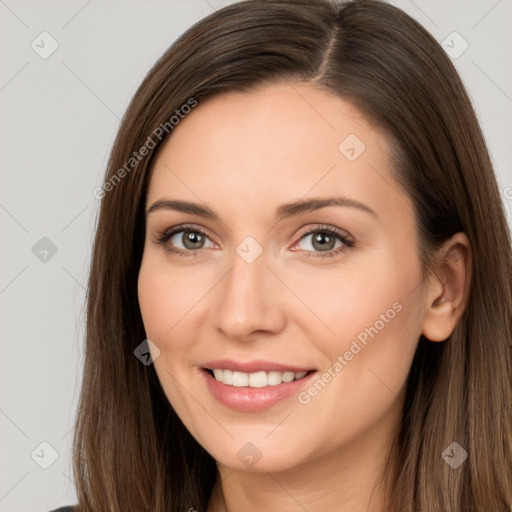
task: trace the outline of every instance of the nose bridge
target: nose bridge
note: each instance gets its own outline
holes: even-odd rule
[[[242,338],[249,335],[255,331],[276,331],[281,329],[284,323],[284,313],[279,306],[276,293],[270,293],[272,274],[267,268],[267,254],[262,249],[257,255],[253,242],[249,240],[246,243],[242,242],[237,248],[231,260],[231,269],[222,281],[218,294],[215,306],[215,326],[228,336],[234,338]]]

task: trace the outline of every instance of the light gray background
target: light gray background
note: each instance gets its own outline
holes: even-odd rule
[[[160,55],[190,24],[232,1],[197,0],[165,1],[43,1],[0,0],[0,51],[1,159],[0,220],[3,231],[0,267],[0,321],[2,337],[0,417],[1,438],[0,511],[46,511],[63,504],[74,504],[76,499],[70,461],[73,424],[81,378],[84,305],[86,279],[98,202],[91,193],[101,183],[108,154],[122,115],[142,78]],[[470,46],[454,61],[470,93],[487,138],[509,216],[512,209],[512,69],[512,0],[398,0],[392,1],[422,23],[451,52],[460,53],[464,43],[455,30]],[[58,248],[56,254],[34,253],[32,247],[45,236]],[[46,30],[58,44],[56,52],[44,59],[31,47],[32,43],[40,52],[51,50],[51,38],[39,35]],[[51,463],[54,449],[58,457],[46,470],[40,466]]]

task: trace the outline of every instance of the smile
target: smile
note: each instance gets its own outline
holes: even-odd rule
[[[259,362],[242,363],[224,360],[219,360],[203,366],[201,372],[210,395],[219,403],[231,409],[241,412],[259,412],[270,408],[279,403],[286,404],[286,399],[297,394],[306,388],[317,371],[273,363]]]

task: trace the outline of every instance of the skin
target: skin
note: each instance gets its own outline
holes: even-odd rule
[[[413,205],[393,179],[386,139],[348,102],[308,84],[284,83],[259,88],[249,93],[224,93],[200,103],[176,128],[160,150],[152,170],[146,209],[161,199],[177,199],[205,205],[218,214],[218,221],[161,207],[147,214],[147,232],[138,285],[140,305],[147,336],[161,351],[153,364],[166,395],[189,431],[218,462],[219,474],[207,511],[314,511],[369,512],[382,510],[385,487],[381,483],[386,457],[400,420],[407,377],[420,334],[434,341],[444,341],[452,332],[467,302],[471,267],[471,249],[465,234],[456,234],[439,252],[439,274],[422,281]],[[320,375],[350,348],[352,341],[397,303],[401,308],[307,405],[300,403],[295,395],[262,412],[239,412],[223,406],[209,393],[199,368],[205,361],[221,358],[244,360],[263,359],[317,369]],[[369,206],[376,215],[349,206],[330,206],[275,221],[274,215],[282,203],[341,195]],[[170,253],[166,248],[173,246],[187,250],[180,233],[165,244],[154,243],[159,233],[184,222],[206,231],[205,245],[190,257]],[[338,228],[356,243],[350,248],[339,241],[325,252],[311,240],[323,225]],[[247,263],[235,250],[247,236],[252,236],[264,251],[253,263]],[[337,147],[350,134],[355,134],[367,148],[352,162]],[[262,457],[251,467],[237,457],[238,451],[250,441]],[[331,257],[321,255],[340,247],[344,249]]]

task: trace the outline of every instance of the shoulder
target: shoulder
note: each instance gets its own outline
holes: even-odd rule
[[[72,506],[66,506],[55,509],[49,512],[72,512],[74,511],[74,507]]]

